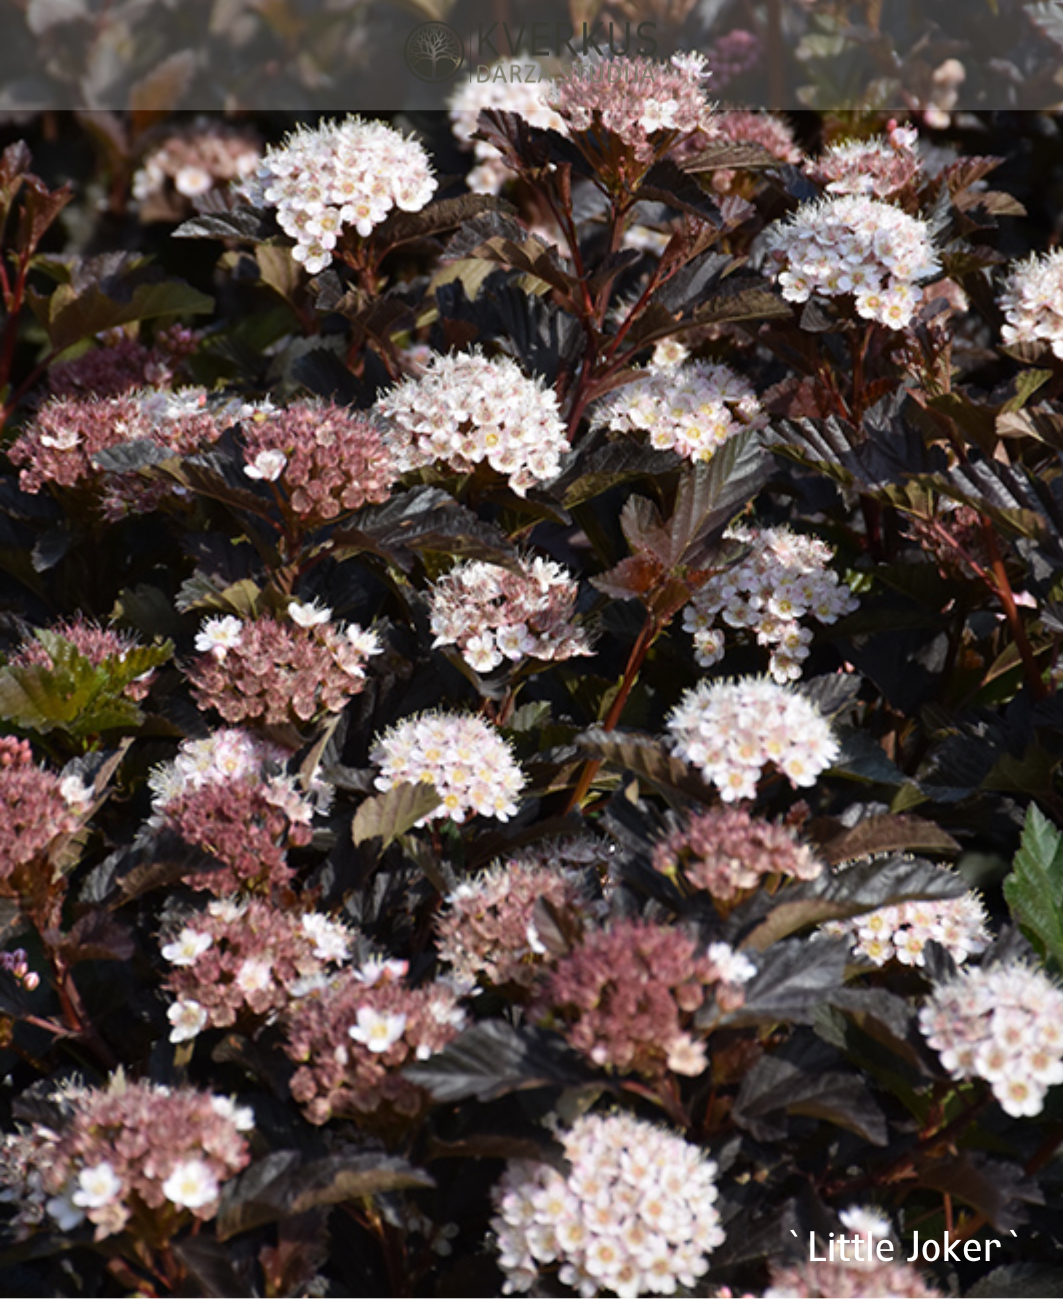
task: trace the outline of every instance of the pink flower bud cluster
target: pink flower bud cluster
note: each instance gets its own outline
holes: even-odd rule
[[[896,207],[859,194],[827,198],[802,205],[787,219],[774,223],[767,231],[767,247],[784,298],[799,304],[813,296],[853,298],[857,316],[898,331],[908,326],[921,298],[915,285],[936,275],[941,268],[928,223]]]
[[[812,179],[825,186],[829,193],[840,195],[865,195],[883,199],[893,196],[918,179],[922,172],[922,161],[915,147],[915,135],[898,131],[888,138],[844,141],[830,145],[824,153],[807,164],[807,170]]]
[[[308,524],[315,527],[368,504],[386,501],[398,471],[377,424],[365,415],[353,409],[329,403],[301,401],[281,410],[256,413],[242,425],[244,472],[249,478],[277,483],[293,512]]]
[[[519,114],[530,126],[564,132],[566,125],[533,78],[519,82],[508,81],[504,73],[511,64],[504,62],[491,67],[492,76],[486,81],[471,80],[460,84],[449,100],[449,113],[453,134],[463,148],[472,148],[477,164],[468,175],[467,184],[473,192],[497,193],[512,175],[498,150],[486,141],[471,139],[478,128],[479,115],[483,110],[494,109]],[[493,76],[501,68],[502,76],[496,81]]]
[[[691,1293],[709,1266],[707,1256],[725,1240],[717,1208],[716,1164],[683,1138],[655,1124],[620,1113],[584,1115],[560,1135],[569,1171],[563,1173],[547,1163],[513,1159],[491,1193],[495,1214],[491,1224],[508,1295],[532,1290],[544,1272],[555,1272],[561,1283],[587,1299],[602,1293],[622,1295],[673,1294],[681,1286]]]
[[[902,902],[844,920],[828,922],[823,927],[825,931],[847,939],[854,955],[862,956],[880,966],[893,959],[904,965],[921,967],[925,965],[924,947],[931,939],[945,947],[956,962],[962,964],[971,954],[980,954],[987,949],[990,940],[985,909],[979,896],[971,890],[957,898]]]
[[[78,614],[72,618],[55,624],[47,630],[61,637],[94,666],[103,666],[109,661],[123,662],[132,650],[143,647],[142,641],[135,634],[101,627]],[[29,637],[8,661],[13,666],[38,666],[50,669],[54,667],[53,659],[41,641]],[[149,669],[126,685],[123,692],[130,700],[139,701],[147,697],[157,676],[156,669]]]
[[[285,622],[267,614],[245,621],[232,616],[207,619],[197,637],[196,646],[201,652],[185,669],[199,708],[213,708],[229,723],[283,724],[287,722],[304,723],[326,712],[339,712],[364,688],[365,664],[381,648],[374,634],[352,624],[344,628],[331,622],[331,609],[292,601]]]
[[[198,346],[198,336],[191,330],[180,326],[156,332],[154,346],[149,347],[118,330],[115,336],[104,335],[100,345],[73,359],[55,364],[49,368],[47,376],[49,390],[54,398],[79,399],[116,397],[149,387],[168,388],[175,384],[182,361]]]
[[[9,896],[31,881],[17,878],[16,873],[40,861],[54,841],[77,830],[82,820],[77,814],[80,801],[65,797],[63,778],[36,765],[28,741],[6,736],[0,738],[0,859],[0,895]]]
[[[1041,255],[1035,254],[1015,263],[1006,279],[998,302],[1006,319],[1001,331],[1004,344],[1011,346],[1023,343],[1047,343],[1056,357],[1063,360],[1063,248]]]
[[[329,121],[313,128],[303,126],[287,137],[282,147],[268,148],[258,168],[255,180],[246,187],[250,197],[275,208],[278,224],[296,242],[291,255],[313,275],[330,266],[337,243],[352,231],[365,238],[395,209],[418,212],[431,200],[437,186],[425,147],[379,121],[350,117],[343,121]]]
[[[660,369],[652,368],[608,398],[594,415],[594,424],[622,434],[646,434],[653,448],[673,451],[694,462],[710,460],[722,444],[743,429],[761,427],[767,422],[752,386],[726,365],[696,360]]]
[[[1063,1081],[1063,991],[1041,971],[1013,961],[984,967],[966,967],[955,978],[937,985],[918,1016],[921,1031],[939,1055],[942,1065],[954,1079],[981,1078],[989,1082],[993,1093],[1007,1114],[1017,1118],[1040,1114],[1047,1090]]]
[[[171,1041],[190,1040],[202,1029],[229,1027],[245,1016],[261,1020],[286,1009],[300,996],[324,982],[332,967],[348,961],[353,934],[344,926],[317,912],[297,913],[258,898],[240,902],[229,899],[211,902],[204,912],[187,914],[167,928],[160,952],[170,967],[163,986],[177,999],[170,1010]]]
[[[258,166],[261,150],[257,132],[246,126],[199,117],[171,132],[146,152],[133,178],[132,189],[133,197],[142,202],[167,197],[171,188],[181,198],[187,200],[202,196],[210,190],[250,176]],[[159,215],[176,216],[165,206]],[[184,206],[177,203],[177,213]]]
[[[447,816],[459,822],[471,815],[485,815],[504,821],[517,813],[517,799],[526,781],[508,743],[488,723],[473,715],[428,712],[402,721],[377,738],[369,758],[382,769],[375,786],[383,792],[400,783],[417,784],[423,782],[434,784],[441,799],[440,807],[422,819],[422,824]]]
[[[741,985],[756,973],[753,964],[721,942],[701,951],[694,938],[678,929],[624,919],[607,929],[590,931],[572,952],[557,961],[529,1006],[529,1018],[560,1030],[572,1047],[600,1066],[657,1080],[669,1071],[696,1077],[707,1065],[704,1043],[691,1034],[695,1013],[714,999],[721,1015],[738,1009],[745,1001]]]
[[[772,1265],[771,1284],[763,1293],[763,1299],[895,1299],[898,1295],[909,1299],[941,1299],[942,1292],[927,1283],[919,1271],[906,1261],[877,1260],[871,1265],[855,1261],[834,1261],[818,1259],[787,1267]]]
[[[216,1214],[222,1185],[246,1166],[250,1158],[245,1132],[254,1125],[251,1111],[226,1098],[186,1087],[172,1089],[143,1082],[129,1082],[119,1073],[102,1089],[70,1087],[52,1097],[65,1116],[58,1130],[35,1123],[29,1131],[8,1137],[0,1164],[0,1177],[6,1182],[8,1195],[21,1203],[15,1223],[23,1236],[42,1223],[69,1232],[86,1219],[94,1225],[97,1242],[122,1231],[131,1220],[148,1218],[163,1240],[187,1226],[190,1217],[206,1222]]]
[[[516,857],[499,863],[472,880],[462,882],[448,896],[436,922],[440,958],[450,965],[457,979],[472,983],[479,979],[494,985],[508,984],[529,988],[551,960],[535,926],[535,905],[540,898],[561,913],[584,917],[589,906],[575,873],[559,865],[553,868]]]
[[[109,473],[94,466],[93,457],[103,451],[129,442],[148,441],[175,455],[188,455],[217,441],[228,423],[207,408],[206,393],[193,389],[170,392],[159,389],[106,398],[54,398],[46,402],[8,451],[13,464],[21,466],[20,486],[33,494],[49,483],[68,488],[87,483],[103,486],[102,510],[108,519],[117,519],[130,510],[144,512],[154,508],[170,489],[163,483],[144,484],[135,473]]]
[[[799,842],[793,832],[783,825],[756,818],[743,808],[721,808],[693,814],[685,825],[660,842],[654,850],[653,865],[658,871],[682,881],[686,888],[708,892],[716,902],[730,903],[767,881],[780,877],[789,880],[813,880],[822,873],[823,866],[808,846]]]
[[[434,646],[455,644],[470,667],[480,673],[490,672],[508,660],[515,663],[527,657],[551,662],[592,653],[585,633],[573,623],[579,583],[558,563],[538,557],[521,559],[516,570],[481,561],[459,564],[431,587],[430,614]]]
[[[504,357],[488,358],[478,352],[435,355],[419,376],[408,376],[378,400],[375,410],[393,425],[391,444],[403,471],[438,461],[462,473],[470,473],[483,462],[504,476],[517,495],[524,495],[529,487],[558,476],[561,456],[569,450],[565,426],[560,417],[556,393],[541,382],[527,377],[514,361]]]
[[[767,678],[748,677],[733,681],[705,681],[686,692],[666,722],[676,755],[700,768],[726,801],[756,797],[757,783],[766,768],[773,764],[795,786],[812,787],[820,773],[831,765],[841,751],[828,722],[808,699]]]
[[[759,144],[781,161],[795,164],[801,161],[803,155],[794,138],[793,131],[785,118],[765,111],[751,111],[733,110],[719,113],[713,120],[713,139]]]
[[[762,40],[754,33],[738,27],[722,35],[712,42],[706,53],[706,66],[713,79],[713,87],[720,90],[730,82],[758,65],[763,56],[764,48]]]
[[[24,949],[18,948],[11,952],[0,950],[0,968],[10,974],[16,982],[20,983],[26,991],[33,991],[40,985],[40,975],[29,968],[27,955]]]
[[[813,632],[801,622],[809,617],[827,625],[858,608],[857,600],[829,567],[833,554],[831,548],[817,537],[794,533],[786,528],[759,528],[734,525],[724,535],[751,548],[747,557],[706,581],[683,611],[683,628],[693,634],[696,660],[702,667],[710,667],[724,656],[725,632],[717,624],[720,619],[727,627],[754,634],[759,645],[770,648],[769,674],[781,684],[800,678],[804,659],[809,656]]]
[[[578,58],[566,79],[553,88],[553,105],[573,135],[592,131],[598,122],[626,143],[640,162],[648,165],[680,137],[710,127],[711,112],[702,84],[709,74],[702,54],[675,54],[667,64],[640,57],[617,59]]]
[[[411,988],[402,982],[407,963],[378,961],[335,977],[327,986],[298,1000],[288,1023],[286,1052],[298,1066],[290,1084],[292,1094],[312,1124],[322,1124],[334,1117],[347,1117],[375,1127],[418,1116],[427,1104],[428,1094],[417,1084],[401,1075],[403,1067],[440,1051],[464,1027],[464,1016],[453,989],[442,981]]]
[[[286,887],[294,874],[287,860],[287,848],[306,845],[311,838],[312,807],[293,792],[286,782],[245,777],[224,783],[212,783],[177,794],[167,802],[160,815],[161,823],[217,862],[217,867],[190,870],[182,877],[189,886],[222,896],[240,890],[269,892]]]

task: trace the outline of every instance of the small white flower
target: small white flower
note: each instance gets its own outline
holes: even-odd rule
[[[218,1197],[218,1184],[215,1176],[208,1165],[201,1158],[181,1161],[164,1182],[162,1188],[164,1195],[175,1205],[192,1209],[201,1208],[213,1202]]]
[[[355,624],[350,624],[345,631],[345,637],[353,648],[367,657],[375,656],[383,652],[383,646],[378,635],[373,630],[363,629]]]
[[[173,965],[182,966],[193,966],[199,957],[212,946],[213,939],[210,934],[196,931],[185,926],[174,941],[163,946],[161,952],[163,958]]]
[[[373,986],[379,982],[391,982],[396,981],[404,977],[408,970],[408,962],[400,959],[392,959],[370,958],[361,965],[354,973],[355,980],[369,986]]]
[[[223,659],[229,649],[238,647],[242,639],[243,627],[242,619],[231,615],[207,619],[196,636],[195,648],[202,653],[211,652],[216,658]]]
[[[176,1001],[168,1010],[167,1017],[172,1026],[169,1039],[172,1044],[194,1039],[206,1025],[208,1020],[208,1011],[194,999]]]
[[[252,479],[273,482],[280,478],[287,464],[287,458],[284,453],[278,450],[265,450],[259,452],[251,463],[244,467],[244,474]]]
[[[382,1014],[364,1005],[357,1010],[357,1023],[347,1030],[351,1039],[364,1045],[372,1052],[378,1054],[385,1052],[403,1036],[407,1021],[407,1015],[400,1013]]]
[[[754,963],[742,953],[736,951],[724,942],[716,942],[709,945],[707,952],[708,958],[716,968],[720,979],[729,984],[743,984],[749,981],[756,975],[757,969]]]
[[[305,628],[321,625],[328,623],[333,615],[330,607],[319,605],[316,599],[314,601],[303,603],[296,601],[292,601],[288,604],[287,611],[292,620],[298,625]]]
[[[247,959],[242,964],[236,976],[235,983],[244,993],[249,995],[268,988],[272,980],[272,965],[270,961],[258,959]]]
[[[59,794],[70,807],[83,807],[93,799],[93,788],[84,783],[79,776],[72,774],[61,779],[59,786]]]
[[[254,1112],[250,1106],[238,1106],[231,1097],[214,1096],[211,1103],[214,1110],[218,1115],[231,1121],[238,1132],[252,1131],[255,1125]]]
[[[61,1194],[47,1200],[45,1207],[46,1211],[57,1225],[61,1231],[67,1232],[72,1230],[82,1223],[86,1217],[84,1211],[73,1203],[71,1196],[71,1187],[67,1187]]]
[[[42,445],[54,449],[64,451],[74,449],[81,441],[81,436],[76,429],[67,427],[59,430],[54,435],[42,434],[40,440]]]
[[[77,1188],[70,1198],[72,1204],[84,1209],[103,1207],[113,1202],[122,1192],[122,1183],[109,1162],[103,1161],[96,1165],[83,1169],[77,1177]]]
[[[351,937],[345,927],[320,914],[315,912],[304,915],[301,919],[301,927],[314,944],[313,955],[321,960],[340,962],[346,960],[349,953]]]

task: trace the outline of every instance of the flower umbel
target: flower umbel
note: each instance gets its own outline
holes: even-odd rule
[[[543,1270],[559,1263],[558,1279],[581,1294],[674,1294],[678,1286],[693,1287],[709,1267],[707,1256],[724,1241],[717,1208],[716,1165],[695,1146],[658,1126],[626,1114],[586,1114],[560,1135],[570,1170],[564,1175],[546,1163],[512,1160],[491,1195],[495,1211],[492,1225],[507,1295],[531,1290]]]
[[[837,758],[840,749],[828,722],[808,699],[766,678],[744,678],[737,681],[706,681],[687,691],[667,721],[677,755],[699,767],[718,788],[723,799],[731,801],[755,796],[757,783],[765,768],[771,763],[796,786],[812,786],[819,774]]]

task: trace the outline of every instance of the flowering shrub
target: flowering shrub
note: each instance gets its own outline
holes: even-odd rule
[[[790,218],[768,230],[768,255],[777,265],[777,277],[783,297],[792,302],[805,302],[812,296],[852,298],[857,316],[898,331],[911,323],[919,297],[915,285],[934,276],[941,269],[928,223],[890,204],[858,194],[826,198],[801,206]]]
[[[230,616],[205,620],[195,642],[201,655],[187,667],[187,675],[200,708],[213,708],[228,722],[277,724],[291,719],[303,723],[323,712],[337,712],[364,687],[366,660],[381,649],[374,635],[353,624],[343,629],[331,622],[331,610],[290,601],[286,622],[267,615],[246,622]]]
[[[163,70],[139,63],[135,112],[0,117],[0,1291],[57,1295],[744,1294],[1058,1294],[1063,1074],[1063,650],[1062,361],[1056,354],[1055,195],[1063,186],[1055,119],[967,114],[962,95],[1034,94],[1043,7],[1001,0],[986,58],[940,13],[923,45],[905,44],[892,7],[746,4],[706,39],[707,8],[683,1],[655,8],[660,53],[603,58],[554,88],[457,77],[452,114],[340,120],[305,116],[175,118],[161,108],[186,79],[206,94],[220,70],[182,44]],[[275,76],[287,82],[401,19],[384,5],[240,13],[247,49],[267,16],[292,43]],[[9,26],[46,25],[47,79],[76,64],[97,93],[118,17],[134,42],[141,18],[119,0],[92,13],[92,63],[81,67],[78,6],[14,6]],[[864,83],[911,115],[820,113],[825,87]],[[765,70],[806,108],[770,116],[741,107]],[[587,20],[643,42],[631,0]],[[531,32],[500,16],[521,67]],[[828,84],[825,49],[853,60]],[[670,46],[663,11],[692,25]]]
[[[1006,318],[1000,334],[1006,344],[1034,343],[1048,344],[1056,357],[1063,357],[1063,317],[1060,306],[1063,277],[1063,254],[1055,251],[1042,255],[1034,254],[1014,266],[1004,283],[999,302]]]
[[[687,889],[709,892],[715,904],[730,903],[768,878],[775,876],[799,880],[815,880],[824,868],[807,845],[800,843],[787,827],[755,818],[744,808],[728,808],[699,813],[656,845],[653,856],[654,869],[680,880]]]
[[[437,186],[427,154],[417,140],[405,137],[380,122],[351,117],[342,122],[329,121],[316,128],[302,128],[291,134],[281,148],[267,148],[250,187],[250,193],[275,209],[279,226],[295,241],[291,255],[311,273],[322,271],[331,264],[337,244],[351,231],[364,238],[369,236],[394,208],[416,213],[430,200]]]
[[[491,1194],[496,1211],[492,1225],[506,1282],[504,1294],[530,1291],[542,1271],[559,1263],[558,1278],[583,1296],[601,1291],[674,1294],[679,1285],[692,1286],[707,1269],[707,1255],[724,1241],[717,1207],[716,1165],[693,1146],[665,1130],[628,1114],[585,1115],[560,1135],[570,1170],[564,1175],[548,1165],[513,1161]]]
[[[331,966],[348,959],[352,934],[327,916],[316,912],[294,915],[269,903],[253,899],[247,902],[213,901],[204,912],[183,916],[179,928],[172,924],[160,953],[171,968],[165,986],[176,999],[168,1014],[173,1026],[171,1041],[187,1040],[202,1028],[229,1027],[244,1015],[260,1018],[287,1009],[294,999],[324,982]]]
[[[397,474],[380,430],[373,423],[353,411],[331,404],[302,402],[293,404],[284,410],[255,413],[243,425],[244,473],[249,479],[277,483],[298,520],[311,526],[333,520],[362,506],[386,500]]]
[[[640,376],[604,405],[597,417],[600,423],[617,433],[645,433],[654,449],[673,450],[692,461],[707,461],[729,438],[744,428],[761,426],[765,421],[752,386],[727,366],[691,361],[676,367],[652,368],[645,377]]]
[[[939,1052],[942,1064],[954,1078],[979,1077],[990,1083],[994,1095],[1006,1112],[1012,1116],[1036,1115],[1042,1110],[1048,1088],[1063,1080],[1063,1034],[1060,1027],[1060,1012],[1063,1008],[1063,991],[1039,971],[1014,962],[970,969],[936,987],[919,1015],[919,1025],[929,1044]]]
[[[968,892],[959,897],[917,902],[907,902],[879,909],[844,922],[829,922],[825,929],[849,939],[853,953],[881,965],[892,959],[906,965],[924,966],[926,962],[925,945],[931,941],[939,943],[957,963],[963,963],[970,955],[984,952],[989,944],[984,907],[976,894]]]
[[[514,362],[505,358],[489,358],[475,354],[435,355],[419,376],[406,378],[377,402],[377,411],[394,425],[395,438],[390,447],[404,469],[439,461],[463,473],[473,472],[482,461],[506,478],[514,491],[523,496],[529,487],[557,476],[567,444],[555,394],[525,376]]]
[[[749,548],[749,557],[706,581],[684,611],[683,626],[692,633],[698,663],[709,668],[723,657],[725,634],[714,625],[718,614],[729,628],[754,632],[758,644],[771,647],[769,668],[772,678],[781,684],[801,676],[802,662],[809,657],[812,631],[801,625],[801,618],[809,616],[829,625],[857,607],[857,602],[828,567],[832,552],[819,538],[798,536],[784,529],[751,529],[733,525],[726,535]]]
[[[429,1095],[417,1083],[403,1076],[402,1066],[412,1061],[427,1059],[455,1037],[465,1020],[452,989],[443,982],[411,989],[385,966],[369,966],[337,977],[296,1004],[289,1019],[285,1049],[298,1066],[291,1080],[292,1097],[303,1107],[309,1122],[321,1125],[335,1117],[347,1117],[371,1127],[407,1126],[429,1103]]]
[[[23,1236],[45,1218],[66,1232],[88,1218],[97,1241],[115,1235],[140,1218],[149,1234],[166,1242],[190,1217],[206,1222],[216,1214],[221,1186],[249,1162],[248,1140],[241,1134],[253,1126],[253,1113],[227,1098],[188,1088],[176,1089],[129,1081],[116,1074],[105,1089],[70,1087],[50,1098],[60,1117],[57,1128],[34,1122],[24,1133],[8,1136],[0,1158],[0,1178],[21,1204],[15,1222]]]
[[[716,785],[725,801],[754,797],[763,770],[772,764],[796,786],[812,786],[820,773],[838,756],[838,746],[827,721],[808,700],[765,678],[752,678],[735,682],[706,682],[685,694],[667,721],[677,755],[701,768]]]
[[[449,964],[458,980],[482,979],[493,984],[532,986],[549,956],[535,925],[537,904],[541,901],[559,911],[583,915],[590,909],[575,872],[561,864],[565,859],[560,853],[561,863],[549,866],[516,857],[498,864],[473,880],[462,882],[447,897],[437,921],[440,958]]]
[[[434,816],[445,816],[460,821],[473,814],[492,817],[505,821],[517,813],[516,799],[524,784],[524,776],[504,740],[484,722],[474,716],[427,714],[402,722],[379,738],[370,755],[382,771],[375,781],[378,788],[387,791],[400,782],[433,784],[441,804]]]
[[[573,621],[578,586],[559,564],[538,557],[522,560],[518,572],[480,561],[457,566],[433,586],[430,599],[431,625],[436,645],[456,644],[469,666],[479,672],[490,672],[507,660],[518,662],[527,657],[548,661],[592,653],[585,633]]]
[[[744,999],[740,987],[756,972],[754,964],[722,943],[712,944],[705,953],[699,953],[695,941],[681,932],[634,922],[621,922],[604,931],[593,931],[551,971],[529,1013],[532,1018],[547,1018],[561,1029],[570,1043],[599,1065],[652,1077],[663,1075],[666,1069],[685,1075],[700,1075],[707,1063],[703,1044],[693,1039],[687,1029],[695,1012],[702,1011],[713,995],[721,1013],[740,1008]]]

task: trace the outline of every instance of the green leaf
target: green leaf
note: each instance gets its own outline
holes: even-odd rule
[[[1058,971],[1063,971],[1063,836],[1032,803],[1028,809],[1020,847],[1014,861],[1012,871],[1003,886],[1004,895],[1013,915],[1042,958],[1050,958]]]
[[[353,820],[351,830],[353,842],[357,845],[373,838],[380,838],[385,848],[439,806],[441,799],[434,784],[424,782],[419,784],[401,783],[381,794],[370,797],[361,804]]]
[[[173,652],[172,642],[132,649],[123,658],[111,657],[96,665],[79,653],[71,643],[54,632],[39,628],[35,634],[51,658],[51,665],[9,665],[0,670],[0,719],[41,735],[59,729],[78,739],[111,729],[134,727],[142,720],[142,712],[123,692],[134,679],[169,659]]]

